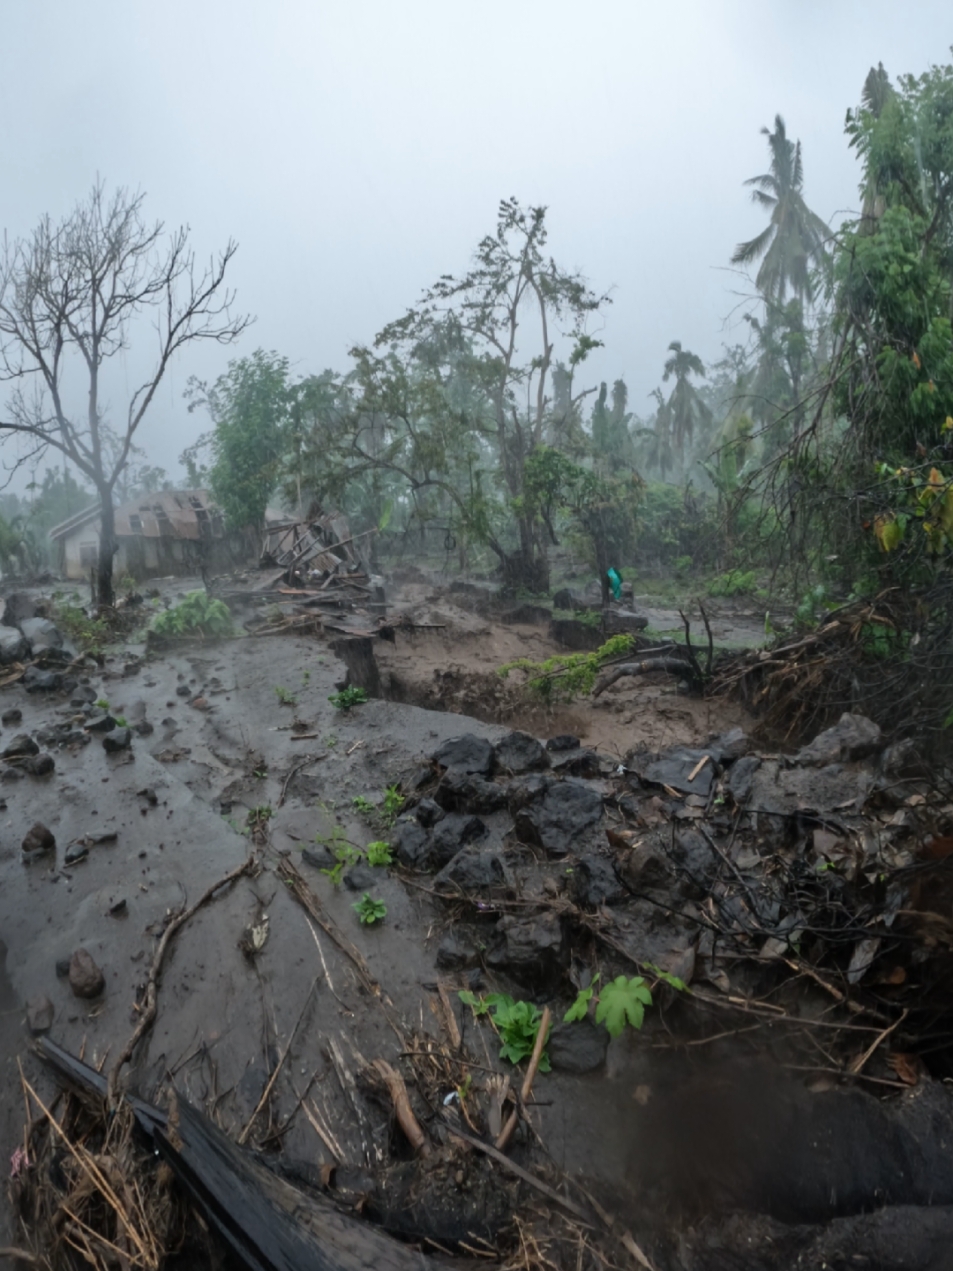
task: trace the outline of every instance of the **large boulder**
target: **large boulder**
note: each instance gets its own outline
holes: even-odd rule
[[[40,617],[25,618],[20,624],[20,629],[30,644],[34,654],[49,648],[60,649],[63,645],[63,637],[53,622],[48,619]]]
[[[819,733],[813,741],[799,751],[794,760],[800,765],[822,767],[839,762],[861,760],[876,754],[883,748],[884,742],[880,728],[876,723],[859,714],[844,713],[836,725]]]
[[[547,1048],[552,1069],[578,1074],[592,1072],[602,1067],[605,1062],[610,1035],[604,1028],[598,1027],[587,1019],[570,1023],[561,1022],[554,1025],[550,1034]]]
[[[558,983],[568,958],[568,947],[564,928],[558,916],[550,911],[526,918],[507,915],[497,925],[493,942],[486,955],[487,965],[495,969],[502,970],[529,988],[543,991],[553,987]]]
[[[2,620],[2,625],[10,627],[17,627],[24,621],[34,618],[36,614],[36,603],[30,596],[22,592],[14,592],[5,599]]]
[[[431,756],[434,761],[444,768],[470,775],[477,775],[485,778],[489,776],[493,765],[493,747],[488,740],[473,734],[464,734],[444,741]]]
[[[478,816],[456,813],[451,813],[437,823],[431,834],[427,862],[430,867],[441,868],[446,865],[465,847],[483,838],[487,833],[487,826]]]
[[[456,810],[474,813],[491,813],[504,807],[507,801],[507,793],[504,787],[477,775],[468,774],[458,769],[449,769],[444,775],[434,794],[435,801],[447,811]]]
[[[579,905],[585,907],[597,907],[619,903],[626,898],[626,891],[620,883],[612,864],[603,857],[588,855],[579,859],[575,864],[571,878],[571,891],[574,901]]]
[[[587,838],[587,832],[599,823],[603,816],[603,802],[599,792],[581,781],[567,780],[550,785],[538,800],[519,810],[515,819],[517,835],[520,841],[541,847],[552,856],[566,855]]]
[[[549,767],[549,757],[543,745],[535,738],[524,732],[514,731],[509,733],[493,747],[497,768],[505,772],[515,774],[545,769]]]
[[[29,644],[22,634],[17,628],[10,626],[0,626],[0,664],[8,664],[22,660],[29,656],[30,648]]]
[[[504,887],[508,881],[503,859],[497,851],[467,848],[458,852],[454,857],[434,878],[434,887],[437,891],[468,896]]]

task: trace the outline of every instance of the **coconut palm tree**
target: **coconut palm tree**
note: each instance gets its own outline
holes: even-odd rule
[[[675,376],[675,384],[668,403],[672,447],[683,462],[687,445],[691,444],[697,427],[711,426],[712,413],[688,378],[693,375],[704,378],[706,374],[704,365],[697,355],[681,346],[681,341],[671,341],[668,349],[671,355],[664,364],[663,382]]]
[[[752,200],[770,212],[770,221],[765,230],[750,241],[739,244],[731,258],[732,263],[746,265],[761,259],[755,285],[769,299],[783,302],[789,288],[797,297],[813,301],[816,281],[812,275],[812,265],[826,272],[829,260],[826,244],[829,234],[828,227],[806,204],[803,197],[803,168],[800,141],[793,142],[787,138],[784,120],[777,114],[774,133],[764,127],[761,132],[767,136],[771,160],[769,172],[750,178],[745,184],[753,188]]]

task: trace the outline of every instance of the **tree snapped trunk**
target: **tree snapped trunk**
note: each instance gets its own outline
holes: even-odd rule
[[[115,511],[112,500],[112,491],[108,490],[100,490],[100,530],[96,577],[97,602],[99,606],[112,606],[114,601],[113,578],[113,562],[118,546],[115,535]]]

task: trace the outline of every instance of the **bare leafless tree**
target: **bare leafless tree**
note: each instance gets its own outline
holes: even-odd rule
[[[233,342],[250,323],[250,317],[233,314],[234,293],[225,286],[225,272],[238,246],[232,241],[205,266],[197,264],[186,226],[167,234],[161,221],[148,226],[142,215],[144,195],[119,188],[110,197],[99,180],[87,198],[56,226],[44,215],[30,237],[4,244],[0,260],[0,379],[11,386],[6,407],[0,414],[0,434],[19,441],[13,463],[24,463],[51,447],[65,455],[95,486],[102,508],[96,592],[101,606],[113,603],[113,560],[116,550],[113,492],[140,427],[173,355],[185,345],[196,341]],[[151,318],[157,346],[148,374],[130,394],[124,417],[112,422],[104,417],[103,365],[129,346],[133,326],[144,317]],[[86,394],[86,408],[74,413],[68,402],[67,374],[72,378],[78,368]]]

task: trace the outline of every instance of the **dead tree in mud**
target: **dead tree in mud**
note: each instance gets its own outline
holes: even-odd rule
[[[113,490],[128,460],[137,433],[174,354],[186,344],[207,339],[225,345],[235,340],[251,319],[231,314],[234,296],[224,285],[225,272],[238,246],[232,241],[206,267],[199,266],[189,246],[189,228],[181,227],[164,240],[162,222],[147,225],[141,216],[144,196],[119,189],[110,197],[98,181],[87,198],[56,226],[45,215],[28,238],[5,245],[0,260],[0,379],[13,387],[0,421],[0,433],[20,442],[13,465],[33,461],[52,446],[93,483],[101,505],[96,594],[101,605],[112,604],[115,539]],[[157,344],[149,369],[129,396],[123,421],[114,430],[105,417],[104,406],[109,386],[104,382],[109,360],[128,349],[133,325],[151,315]],[[69,400],[81,385],[87,399],[84,408],[74,411]]]

